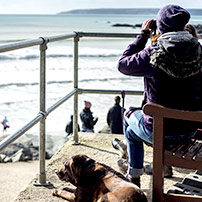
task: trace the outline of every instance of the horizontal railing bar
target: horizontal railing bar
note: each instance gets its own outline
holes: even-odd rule
[[[56,41],[63,40],[76,37],[78,35],[75,33],[71,33],[73,34],[66,34],[57,36],[47,37],[48,41],[48,42],[52,42]]]
[[[73,38],[77,35],[76,33],[72,33],[72,34],[61,35],[57,36],[47,37],[41,37],[37,39],[33,40],[18,42],[10,44],[0,46],[0,53],[10,51],[19,49],[33,46],[40,45],[44,43],[44,38],[45,40],[46,38],[47,42],[52,42],[66,39]]]
[[[76,32],[78,36],[83,37],[114,37],[129,38],[133,38],[137,36],[138,35],[140,34],[134,33],[101,33],[85,32]]]
[[[42,113],[39,113],[36,117],[22,128],[20,130],[13,134],[8,136],[9,137],[4,138],[0,143],[0,151],[1,151],[6,147],[13,142],[27,131],[40,121],[44,116]]]
[[[118,94],[120,93],[121,95],[122,91],[123,90],[110,90],[94,89],[83,89],[79,88],[78,91],[79,94],[85,93],[98,94]],[[125,94],[132,95],[143,95],[144,93],[144,91],[131,91],[127,90],[125,91],[124,89]]]
[[[57,102],[53,105],[47,109],[46,114],[47,115],[53,111],[62,104],[76,93],[77,93],[77,91],[79,90],[75,89],[72,91],[64,97],[62,98]]]
[[[10,44],[6,45],[4,45],[0,46],[0,53],[10,51],[19,49],[33,46],[43,44],[44,40],[41,38],[33,40],[32,40],[20,42]]]
[[[77,32],[70,34],[66,34],[57,36],[45,37],[41,37],[37,39],[26,41],[19,42],[0,46],[0,53],[10,51],[19,49],[43,44],[45,38],[47,41],[48,42],[53,42],[66,39],[73,38],[77,36],[82,37],[114,37],[129,38],[133,38],[137,37],[138,33],[102,33],[84,32]],[[202,38],[202,34],[198,34],[199,37]]]
[[[133,38],[138,36],[139,35],[141,34],[139,33],[101,33],[85,32],[75,32],[81,37],[114,37],[129,38]],[[202,40],[202,34],[197,34],[200,40],[201,38]]]

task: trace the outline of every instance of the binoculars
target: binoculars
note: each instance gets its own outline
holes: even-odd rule
[[[157,25],[156,24],[156,20],[154,20],[150,23],[149,28],[152,30],[154,30],[154,36],[156,33]]]

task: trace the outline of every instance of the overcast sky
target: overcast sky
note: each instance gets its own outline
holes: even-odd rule
[[[55,14],[63,11],[67,11],[75,9],[101,8],[159,8],[165,5],[170,4],[177,4],[185,8],[202,8],[202,0],[174,0],[176,1],[168,0],[113,0],[0,0],[0,14]]]

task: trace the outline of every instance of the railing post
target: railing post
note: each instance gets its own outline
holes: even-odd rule
[[[44,38],[42,38],[44,41],[44,43],[40,45],[40,112],[44,117],[44,118],[40,120],[40,134],[39,153],[39,171],[38,182],[35,183],[35,185],[47,186],[51,183],[47,182],[46,181],[45,160],[46,149],[45,138],[45,128],[46,110],[46,51],[47,47],[48,39]]]
[[[73,121],[73,144],[79,144],[78,135],[78,93],[79,92],[75,93],[74,98],[74,104]],[[74,39],[74,89],[78,89],[78,48],[79,36],[77,35]]]

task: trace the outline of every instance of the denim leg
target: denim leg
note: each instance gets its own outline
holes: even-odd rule
[[[132,176],[139,176],[143,174],[143,170],[144,152],[143,141],[137,136],[135,134],[130,127],[131,126],[128,126],[125,134],[126,138],[128,154],[128,159],[129,167],[128,174],[130,174]]]
[[[152,143],[152,132],[147,130],[144,126],[144,124],[142,110],[136,110],[129,118],[127,117],[124,118],[124,133],[126,138],[128,154],[128,159],[129,165],[127,173],[133,177],[137,177],[143,174],[144,151],[144,149],[143,145],[144,141],[151,143]]]

